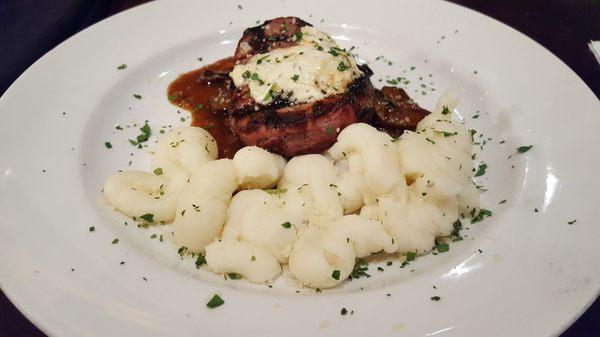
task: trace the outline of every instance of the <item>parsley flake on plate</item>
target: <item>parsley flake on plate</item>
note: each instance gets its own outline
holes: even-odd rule
[[[225,303],[224,300],[218,295],[216,293],[206,305],[209,308],[213,309],[218,307],[224,304]]]
[[[520,153],[524,153],[530,150],[533,146],[534,145],[530,145],[528,146],[521,146],[517,147],[517,152]]]

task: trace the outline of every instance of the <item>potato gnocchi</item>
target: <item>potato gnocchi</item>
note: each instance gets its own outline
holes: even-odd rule
[[[450,119],[456,100],[446,96],[433,113],[420,122],[416,132],[406,131],[398,140],[364,123],[353,124],[341,131],[335,144],[326,153],[297,156],[286,162],[284,158],[257,147],[246,147],[239,150],[232,159],[217,159],[217,143],[207,131],[194,127],[181,127],[162,135],[153,154],[153,166],[155,174],[139,171],[118,172],[108,179],[104,188],[104,196],[117,210],[129,216],[151,222],[172,223],[174,243],[192,253],[205,255],[208,269],[216,273],[236,273],[255,283],[271,281],[282,273],[282,265],[287,265],[290,275],[302,285],[321,289],[337,286],[350,275],[357,259],[382,251],[397,254],[423,254],[431,250],[437,238],[450,235],[459,216],[478,207],[478,193],[472,181],[472,136],[462,123]]]

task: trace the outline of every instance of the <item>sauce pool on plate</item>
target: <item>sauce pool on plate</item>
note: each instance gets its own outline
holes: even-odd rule
[[[192,117],[191,125],[204,128],[214,137],[217,142],[219,150],[219,158],[232,158],[235,154],[243,145],[231,131],[227,125],[225,113],[218,111],[212,111],[210,101],[221,90],[227,90],[228,81],[223,81],[223,74],[228,74],[233,68],[235,62],[233,58],[225,58],[214,63],[192,71],[182,74],[169,85],[167,92],[169,100],[177,106],[190,112]]]

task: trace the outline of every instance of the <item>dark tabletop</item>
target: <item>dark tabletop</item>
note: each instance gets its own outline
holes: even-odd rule
[[[4,92],[23,71],[45,53],[70,36],[104,18],[126,9],[145,2],[145,0],[0,0],[0,44],[6,48],[0,55],[0,94]],[[600,98],[600,67],[588,47],[589,40],[600,40],[600,0],[504,0],[500,1],[480,0],[454,0],[454,2],[479,11],[513,27],[537,41],[556,55],[575,71],[592,90]],[[19,312],[0,291],[0,336],[12,337],[25,336],[45,336],[23,316]],[[597,299],[584,315],[575,322],[562,336],[566,337],[579,336],[600,336],[600,303]]]

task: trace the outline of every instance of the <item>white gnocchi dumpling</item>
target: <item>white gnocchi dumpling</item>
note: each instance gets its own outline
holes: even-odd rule
[[[456,218],[452,219],[444,217],[437,207],[418,198],[412,198],[407,195],[399,200],[391,197],[380,197],[375,214],[370,214],[382,223],[385,230],[393,239],[399,253],[414,252],[420,254],[430,251],[434,244],[435,240],[444,224],[452,224]],[[449,235],[451,230],[442,234]]]
[[[139,217],[146,214],[152,214],[154,222],[169,222],[173,220],[175,216],[180,189],[171,187],[170,179],[150,173],[141,171],[124,171],[113,174],[106,182],[104,186],[103,193],[107,200],[112,205],[119,211],[131,217]]]
[[[284,158],[276,154],[271,153],[257,146],[247,146],[238,150],[234,156],[233,161],[237,171],[238,184],[241,189],[259,189],[270,188],[276,186],[282,174],[286,163]]]
[[[241,239],[247,242],[253,243],[266,249],[282,263],[287,263],[292,245],[294,244],[298,237],[297,232],[297,226],[292,222],[287,213],[283,209],[278,207],[274,208],[265,207],[258,205],[247,210],[242,221],[240,235]]]
[[[353,247],[356,257],[362,258],[381,251],[392,253],[397,250],[397,245],[394,240],[384,229],[380,223],[363,216],[354,214],[350,215],[346,215],[338,219],[332,224],[326,228],[325,236],[335,236],[339,238],[346,239]]]
[[[362,161],[362,157],[357,153],[351,153],[353,154],[346,155],[342,158],[335,161],[335,166],[338,176],[337,188],[341,198],[345,214],[353,213],[360,209],[364,204],[363,195],[364,178],[364,173]]]
[[[238,193],[232,200],[228,212],[228,217],[223,232],[223,238],[238,239],[258,245],[266,249],[282,263],[287,263],[291,247],[297,239],[297,232],[299,228],[303,228],[309,221],[308,214],[302,206],[303,199],[298,197],[297,193],[270,194],[261,190],[246,190]]]
[[[472,156],[472,138],[470,132],[459,122],[451,121],[448,114],[439,116],[429,115],[419,125],[420,132],[406,132],[397,143],[398,157],[408,180],[411,181],[411,188],[415,193],[424,195],[434,203],[444,202],[447,206],[450,198],[455,200],[456,208],[462,211],[469,210],[477,206],[477,193],[471,181],[473,163]]]
[[[262,205],[276,207],[277,200],[270,194],[263,190],[255,189],[243,190],[237,193],[231,200],[227,212],[227,219],[223,229],[222,237],[236,240],[239,239],[241,232],[241,226],[242,222],[246,216],[246,211],[252,207],[258,205]]]
[[[352,247],[345,237],[341,237],[336,235],[325,235],[325,230],[317,227],[310,227],[300,232],[299,238],[293,246],[289,260],[289,269],[292,274],[298,281],[304,285],[316,288],[330,288],[340,283],[348,277],[352,271],[354,266],[356,256]]]
[[[371,203],[376,199],[378,195],[386,194],[399,185],[404,179],[401,168],[396,156],[396,152],[392,137],[385,133],[379,131],[370,125],[363,123],[357,123],[349,126],[340,132],[338,140],[326,153],[336,161],[345,159],[346,157],[356,154],[360,157],[362,178],[363,182],[361,188],[365,204]]]
[[[339,191],[338,191],[336,170],[332,161],[322,155],[312,154],[294,157],[290,160],[285,168],[283,176],[279,184],[280,188],[292,191],[295,190],[303,197],[305,202],[311,210],[310,215],[310,222],[315,225],[322,226],[330,222],[334,219],[341,217],[344,213]]]
[[[159,140],[155,149],[153,161],[155,166],[160,167],[167,171],[172,164],[182,168],[190,175],[197,171],[201,167],[208,162],[216,159],[218,155],[218,149],[216,141],[205,129],[197,127],[178,127],[162,135]]]
[[[232,161],[227,158],[210,162],[199,168],[197,172],[192,176],[186,189],[181,193],[178,203],[176,216],[173,225],[174,238],[178,245],[187,247],[189,252],[200,253],[204,251],[204,247],[214,241],[221,232],[227,216],[227,205],[233,192],[237,187],[237,180],[235,168]]]
[[[262,247],[246,242],[229,239],[213,242],[206,247],[206,253],[205,257],[208,266],[214,273],[236,273],[241,275],[250,281],[256,283],[262,283],[273,279],[282,271],[281,266],[275,257]]]

